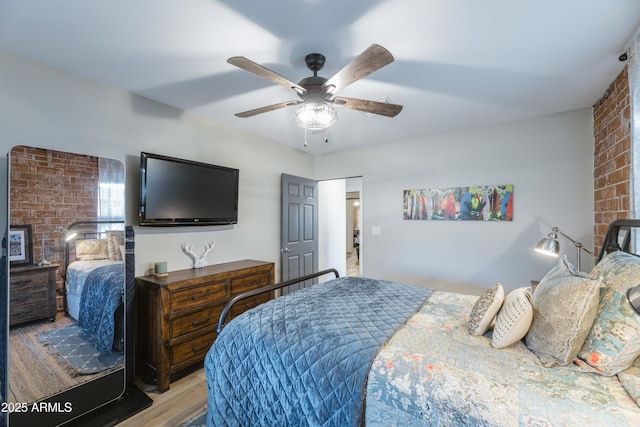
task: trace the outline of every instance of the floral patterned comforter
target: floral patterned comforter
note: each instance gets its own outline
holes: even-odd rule
[[[477,297],[436,291],[416,314],[381,349],[374,360],[368,378],[366,397],[366,425],[371,426],[537,426],[640,426],[640,409],[624,390],[616,376],[606,377],[591,373],[582,372],[578,366],[547,368],[542,366],[535,355],[521,343],[499,350],[491,347],[491,340],[486,336],[470,336],[467,331],[468,315]]]

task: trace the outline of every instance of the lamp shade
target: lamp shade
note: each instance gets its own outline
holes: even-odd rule
[[[62,231],[62,237],[64,241],[69,241],[71,240],[77,236],[77,233],[71,230],[67,230],[69,229]]]
[[[560,247],[558,240],[557,234],[554,230],[546,237],[541,240],[537,245],[535,249],[536,251],[545,255],[559,257]]]

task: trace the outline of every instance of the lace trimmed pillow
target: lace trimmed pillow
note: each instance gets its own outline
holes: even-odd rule
[[[92,260],[109,259],[108,248],[108,244],[106,239],[85,239],[76,241],[76,255],[78,259],[83,260]]]
[[[502,305],[504,300],[504,291],[502,285],[499,283],[483,292],[482,294],[476,301],[470,313],[469,318],[468,330],[470,335],[482,335],[489,329],[491,325]]]
[[[536,354],[544,366],[550,367],[556,365],[568,365],[575,359],[590,331],[597,313],[602,278],[596,278],[588,274],[579,272],[568,262],[567,257],[563,256],[558,263],[541,281],[532,296],[533,314],[532,324],[526,336],[526,346]]]
[[[502,307],[499,312],[496,321],[493,332],[492,341],[492,347],[497,348],[503,348],[514,344],[522,339],[527,333],[531,324],[533,316],[533,308],[531,302],[531,292],[529,287],[523,287],[512,291],[506,297]]]

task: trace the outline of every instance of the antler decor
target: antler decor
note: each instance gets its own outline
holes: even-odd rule
[[[188,255],[192,258],[194,263],[193,268],[201,268],[207,266],[206,259],[207,254],[215,247],[215,241],[211,241],[205,245],[205,252],[201,256],[197,256],[193,251],[191,245],[189,245],[185,242],[182,246],[182,250]]]

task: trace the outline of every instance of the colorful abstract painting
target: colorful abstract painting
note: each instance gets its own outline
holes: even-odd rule
[[[404,190],[404,219],[409,220],[467,220],[490,221],[513,221],[513,185],[495,185],[493,186],[484,186],[426,189]]]

